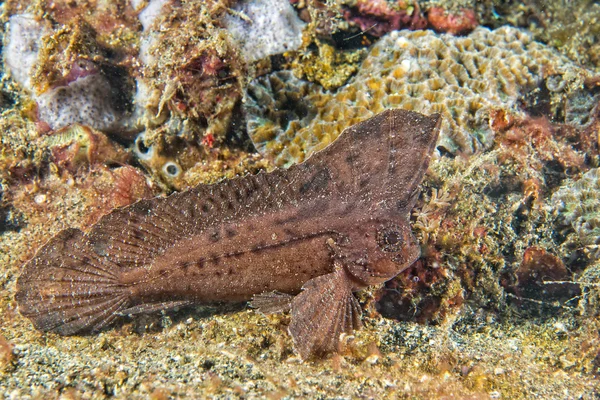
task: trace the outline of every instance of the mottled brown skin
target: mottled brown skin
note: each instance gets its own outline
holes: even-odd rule
[[[292,317],[289,329],[298,352],[304,358],[336,351],[340,334],[360,327],[360,308],[352,292],[390,279],[413,263],[419,256],[419,247],[411,232],[408,217],[437,139],[440,121],[440,115],[427,116],[403,110],[388,110],[344,131],[335,142],[303,163],[288,169],[248,176],[212,185],[203,185],[169,197],[144,200],[106,215],[86,233],[74,228],[62,231],[48,242],[25,267],[18,283],[16,297],[21,313],[30,318],[38,329],[66,334],[100,330],[121,315],[166,309],[189,302],[247,301],[254,297],[253,304],[266,313],[291,309]]]

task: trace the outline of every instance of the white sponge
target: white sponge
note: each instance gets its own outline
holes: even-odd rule
[[[235,5],[234,10],[242,15],[227,15],[224,19],[225,26],[235,40],[239,42],[246,62],[252,62],[273,55],[296,49],[302,44],[302,31],[305,25],[298,17],[288,0],[244,0]]]
[[[11,73],[12,78],[28,91],[32,91],[31,78],[33,70],[39,58],[39,46],[43,35],[48,33],[49,29],[43,21],[36,18],[31,14],[22,14],[10,16],[8,32],[3,51],[4,61]]]

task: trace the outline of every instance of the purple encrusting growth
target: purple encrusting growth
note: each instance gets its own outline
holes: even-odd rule
[[[22,314],[30,318],[38,329],[66,334],[100,330],[120,315],[154,311],[192,302],[247,301],[254,297],[253,304],[266,313],[291,309],[292,317],[289,330],[297,350],[303,359],[336,351],[341,333],[349,333],[360,326],[360,307],[352,292],[391,279],[414,262],[420,255],[419,246],[411,232],[408,217],[437,139],[441,119],[438,114],[428,117],[406,110],[389,110],[345,130],[335,142],[303,163],[284,170],[247,176],[213,185],[202,185],[166,198],[144,200],[106,215],[86,233],[78,229],[65,229],[49,241],[26,266],[18,281],[16,299]]]

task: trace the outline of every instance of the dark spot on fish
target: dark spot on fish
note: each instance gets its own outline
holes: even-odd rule
[[[293,238],[294,237],[297,235],[296,232],[295,232],[288,228],[285,228],[284,231],[285,235],[286,235]]]
[[[239,189],[235,191],[235,195],[236,199],[239,203],[242,203],[245,197],[245,196],[244,192],[240,189]]]
[[[193,205],[191,204],[183,211],[187,218],[194,219],[196,218],[198,207],[197,205]]]
[[[273,225],[278,226],[284,226],[288,223],[294,220],[296,218],[283,218],[281,219],[277,219],[273,221]]]
[[[226,237],[228,238],[232,238],[236,236],[237,234],[237,232],[233,229],[227,228],[225,229]]]
[[[210,211],[210,207],[207,203],[203,203],[201,207],[201,208],[204,213],[208,213],[209,209]]]
[[[415,188],[415,190],[407,196],[401,199],[396,202],[396,209],[401,212],[405,211],[415,203],[421,191],[417,189],[419,188]]]
[[[187,274],[190,266],[192,265],[192,263],[187,261],[181,261],[176,265],[185,273],[183,274]]]
[[[143,240],[144,236],[143,234],[140,230],[134,229],[131,234],[132,237],[138,240]]]
[[[369,177],[364,175],[363,175],[360,180],[359,183],[359,187],[362,189],[369,186],[369,185],[371,181]]]
[[[145,214],[149,215],[152,210],[152,202],[149,200],[143,200],[133,204],[131,207],[132,207],[130,211],[133,212],[140,214]]]
[[[219,231],[214,231],[211,235],[210,233],[209,240],[213,243],[215,243],[220,241],[220,235]]]
[[[396,209],[399,210],[403,210],[407,207],[408,203],[406,200],[401,200],[396,202]]]
[[[328,184],[330,180],[330,174],[328,168],[323,168],[318,171],[310,180],[301,186],[299,190],[302,195],[310,191],[315,192],[319,192],[327,188]]]

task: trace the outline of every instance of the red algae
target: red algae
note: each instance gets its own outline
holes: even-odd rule
[[[449,11],[442,7],[432,7],[427,12],[427,19],[429,23],[436,31],[456,35],[462,35],[467,34],[474,30],[479,24],[475,11],[471,9],[462,9],[458,11]]]
[[[558,299],[570,299],[580,295],[581,291],[579,286],[574,283],[569,283],[571,275],[564,264],[560,259],[541,248],[537,247],[530,247],[524,252],[522,262],[516,272],[517,283],[514,287],[515,294],[520,297],[525,297],[548,301],[552,301]]]
[[[394,3],[383,0],[359,0],[351,7],[343,7],[342,12],[344,19],[354,24],[358,25],[363,32],[376,37],[379,37],[394,30],[405,29],[409,29],[414,30],[426,28],[427,22],[420,12],[418,2],[408,2],[400,0]]]

